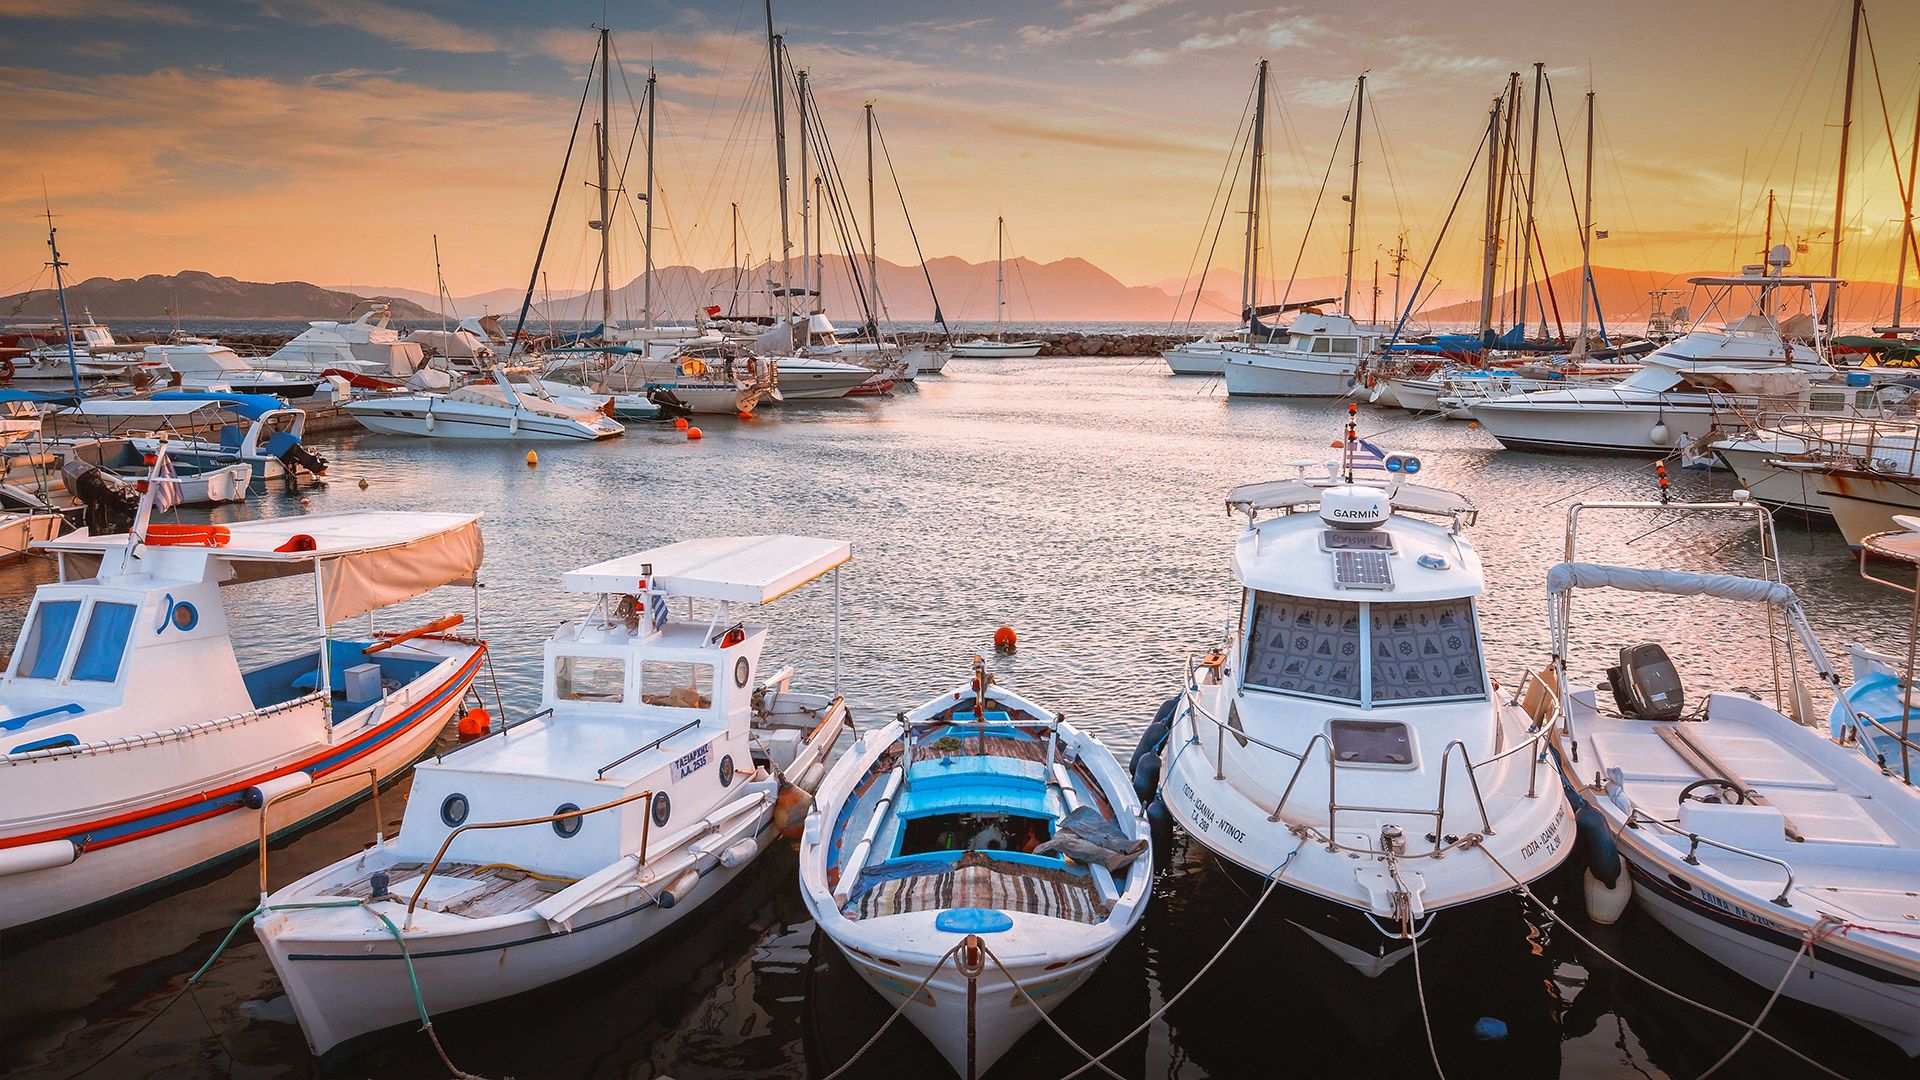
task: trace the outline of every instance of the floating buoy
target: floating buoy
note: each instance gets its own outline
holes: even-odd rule
[[[813,799],[807,791],[797,786],[787,785],[782,788],[772,814],[771,820],[779,835],[789,840],[800,836],[806,818],[812,807]]]
[[[370,483],[363,477],[358,482],[358,488],[363,491],[368,489]]]
[[[304,507],[309,507],[311,504],[311,500],[304,497],[300,499],[300,505]]]
[[[744,421],[752,419],[753,415],[751,412],[745,411],[743,410],[738,413],[738,418]]]
[[[525,457],[525,464],[530,467],[534,467],[539,464],[537,451],[529,450]]]
[[[1470,430],[1478,430],[1481,424],[1476,420],[1469,420],[1467,425]]]
[[[461,718],[456,731],[461,741],[468,741],[482,737],[489,733],[491,721],[490,714],[482,707],[476,707],[467,711]]]
[[[1504,1041],[1508,1034],[1508,1028],[1504,1021],[1497,1018],[1483,1016],[1476,1021],[1473,1026],[1473,1035],[1476,1040],[1483,1041]]]
[[[703,438],[703,434],[700,428],[691,426],[686,429],[686,438],[689,440],[698,440]]]
[[[1011,627],[1001,626],[994,632],[993,641],[995,651],[1003,655],[1013,653],[1017,648],[1017,634]]]
[[[1345,443],[1339,440],[1334,440],[1329,443],[1330,448],[1337,449],[1344,449]]]
[[[689,421],[684,417],[677,417],[674,421],[674,425],[677,430],[686,431],[689,426]]]

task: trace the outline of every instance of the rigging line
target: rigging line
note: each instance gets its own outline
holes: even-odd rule
[[[1404,180],[1404,175],[1398,167],[1396,157],[1390,150],[1388,138],[1374,91],[1370,84],[1367,93],[1369,108],[1374,118],[1373,130],[1381,153],[1381,166],[1388,179],[1390,193],[1394,201],[1397,221],[1403,231],[1406,227],[1406,217],[1401,195],[1400,185]]]
[[[506,360],[510,362],[518,347],[539,278],[540,267],[544,258],[554,219],[564,188],[573,150],[592,85],[592,67],[590,67],[565,154],[562,167],[529,280]],[[595,64],[600,60],[596,49]]]
[[[1435,261],[1470,181],[1483,150],[1487,150],[1493,129],[1489,126],[1482,127],[1480,138],[1466,166],[1455,198],[1436,236],[1433,247],[1407,299],[1405,312],[1396,313],[1396,325],[1386,344],[1390,346],[1396,342],[1419,301],[1421,289]]]
[[[1881,108],[1896,187],[1904,208],[1911,205],[1913,198],[1912,193],[1902,176],[1898,144],[1894,134],[1867,13],[1864,6],[1861,10],[1862,27],[1867,44],[1877,92]],[[1920,262],[1920,245],[1916,245],[1914,233],[1907,222],[1903,221],[1901,231],[1917,262]],[[1866,199],[1863,198],[1859,214],[1864,217]],[[1896,238],[1896,250],[1900,245]]]
[[[1255,91],[1250,89],[1235,131],[1235,135],[1207,211],[1207,215],[1182,282],[1182,292],[1176,299],[1167,329],[1172,330],[1178,318],[1181,302],[1186,299],[1185,290],[1193,280],[1193,269],[1200,259],[1200,251],[1210,227],[1214,226],[1215,210],[1221,203],[1221,192],[1230,175],[1235,175],[1235,158],[1242,141]],[[1200,284],[1196,285],[1195,306],[1198,301],[1198,293],[1204,289],[1205,277],[1210,268],[1213,249],[1210,248],[1207,262],[1202,269]],[[1214,228],[1214,248],[1216,248],[1220,229]],[[1192,323],[1192,311],[1190,307],[1187,323]],[[1228,191],[1228,202],[1232,196]]]
[[[935,319],[950,340],[952,335],[940,307],[936,291],[909,212],[907,208],[902,186],[890,154],[877,114],[874,120],[875,133],[899,199],[910,236],[934,305]]]
[[[1198,306],[1205,291],[1206,278],[1210,271],[1224,227],[1225,222],[1231,213],[1232,189],[1228,189],[1225,199],[1220,203],[1220,213],[1216,222],[1212,215],[1212,208],[1209,209],[1209,223],[1214,225],[1212,241],[1208,248],[1207,258],[1198,281],[1194,286],[1194,291],[1187,315],[1187,325],[1191,326]],[[1240,162],[1244,161],[1250,141],[1250,130],[1247,138],[1236,138],[1239,149],[1239,160],[1230,153],[1226,167],[1237,176]],[[1236,312],[1236,321],[1246,322],[1248,317],[1246,312]],[[1177,300],[1174,317],[1178,317]],[[1191,281],[1191,263],[1188,276]]]
[[[810,85],[801,105],[814,120],[809,132],[821,164],[820,175],[828,202],[828,210],[844,254],[842,269],[849,277],[867,323],[877,325],[878,313],[872,309],[858,255],[866,252],[865,240],[859,231],[857,218],[815,94]]]
[[[1282,308],[1290,301],[1291,291],[1320,207],[1329,182],[1332,168],[1340,156],[1340,149],[1348,123],[1352,121],[1354,105],[1358,98],[1358,88],[1356,88],[1334,142],[1335,149],[1329,157],[1319,190],[1309,214],[1288,280],[1280,301]]]

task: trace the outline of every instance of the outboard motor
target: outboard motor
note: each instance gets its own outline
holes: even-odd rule
[[[687,403],[669,389],[662,387],[654,387],[646,390],[646,398],[661,410],[661,420],[672,420],[691,416],[694,412]]]
[[[1659,645],[1650,643],[1620,649],[1620,666],[1608,668],[1608,677],[1617,706],[1622,714],[1644,720],[1665,721],[1677,719],[1681,715],[1684,705],[1683,689],[1677,669]]]
[[[136,486],[95,467],[70,458],[63,468],[68,488],[84,507],[83,523],[92,535],[108,535],[130,531],[137,515],[140,495]]]
[[[329,464],[327,459],[307,449],[298,437],[286,432],[276,432],[269,437],[265,448],[266,452],[281,461],[285,469],[282,477],[289,490],[296,489],[301,468],[317,476],[325,474]]]

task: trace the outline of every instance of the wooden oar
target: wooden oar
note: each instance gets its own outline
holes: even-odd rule
[[[1705,779],[1720,779],[1734,784],[1742,791],[1747,802],[1758,805],[1772,805],[1759,790],[1748,783],[1707,749],[1697,744],[1675,726],[1664,726],[1655,729],[1661,738]],[[1795,842],[1804,842],[1804,837],[1791,820],[1782,813],[1786,837]]]
[[[373,654],[410,640],[449,629],[464,622],[464,616],[456,613],[384,639],[363,649],[363,654]]]

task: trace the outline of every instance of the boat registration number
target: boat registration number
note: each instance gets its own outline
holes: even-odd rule
[[[706,766],[710,758],[712,743],[709,742],[676,759],[673,766],[676,780],[688,776]]]
[[[1212,832],[1214,825],[1218,824],[1221,832],[1237,843],[1244,843],[1245,831],[1222,817],[1217,817],[1211,807],[1202,800],[1198,799],[1190,785],[1182,784],[1182,793],[1193,811],[1193,825],[1201,832]]]

